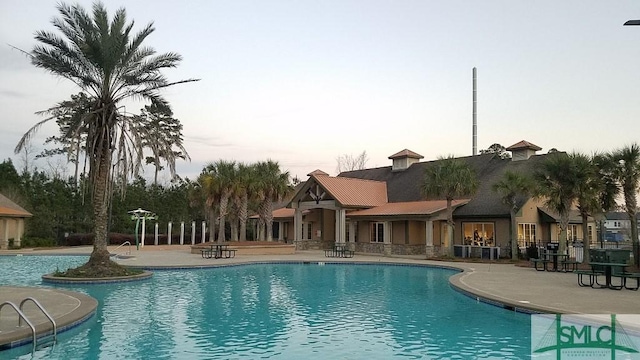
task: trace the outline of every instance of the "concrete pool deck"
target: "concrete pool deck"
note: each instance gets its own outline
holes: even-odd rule
[[[204,259],[198,254],[190,254],[190,246],[171,245],[167,246],[146,246],[140,250],[131,250],[131,257],[117,260],[119,264],[151,269],[212,267],[224,265],[271,261],[369,263],[414,264],[456,268],[463,271],[450,277],[451,286],[472,297],[511,309],[546,313],[623,314],[640,314],[640,291],[600,289],[578,286],[576,274],[557,272],[539,272],[532,268],[520,267],[510,264],[453,262],[426,260],[415,257],[390,257],[358,254],[349,259],[324,257],[324,251],[298,251],[292,255],[241,255],[228,259]],[[56,320],[68,325],[93,313],[91,299],[81,294],[45,287],[18,287],[0,286],[0,303],[10,301],[18,305],[27,295],[36,298]],[[18,337],[31,337],[29,329],[17,328],[17,314],[5,306],[0,313],[0,348]],[[90,254],[91,247],[47,250],[0,251],[0,255],[43,255]],[[33,304],[25,306],[25,315],[34,321],[35,328],[44,329],[49,321],[40,314]],[[116,248],[110,247],[111,252]]]

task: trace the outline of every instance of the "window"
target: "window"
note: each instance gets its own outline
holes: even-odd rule
[[[351,241],[350,236],[350,226],[351,222],[349,221],[346,222],[345,233],[345,240],[346,242],[350,242]],[[358,222],[356,221],[353,222],[354,226],[354,242],[357,242],[358,236]]]
[[[573,242],[577,241],[578,227],[578,226],[574,224],[570,224],[568,227],[567,232],[567,238],[569,242]]]
[[[371,225],[371,242],[379,243],[383,243],[384,241],[384,223],[380,222],[373,222]]]
[[[494,229],[494,223],[463,223],[463,228],[464,244],[468,245],[483,246],[495,246]]]
[[[312,222],[302,222],[302,240],[311,240],[312,238]]]
[[[527,246],[529,243],[536,242],[536,223],[519,223],[518,226],[518,246],[522,248]]]
[[[593,239],[593,230],[592,225],[588,225],[588,237],[587,242],[591,242],[591,239]]]

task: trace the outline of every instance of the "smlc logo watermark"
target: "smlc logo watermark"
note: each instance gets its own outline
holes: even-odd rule
[[[619,315],[613,314],[600,315],[596,314],[545,314],[531,316],[531,346],[532,358],[537,359],[625,359],[640,359],[640,315],[632,314]]]

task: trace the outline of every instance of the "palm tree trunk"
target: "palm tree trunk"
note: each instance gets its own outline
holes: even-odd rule
[[[92,202],[95,227],[94,234],[93,249],[88,264],[91,266],[107,266],[110,261],[110,255],[107,248],[108,242],[107,236],[108,214],[108,185],[110,166],[110,153],[109,149],[103,147],[104,150],[96,169],[97,174],[94,179]]]
[[[588,229],[588,214],[585,212],[581,212],[582,224],[583,240],[582,238],[583,258],[583,264],[589,264],[589,255],[590,243],[591,239],[589,238]]]
[[[247,228],[246,230],[248,215],[248,195],[246,192],[243,196],[238,214],[240,225],[239,241],[246,241]]]
[[[238,221],[235,217],[228,222],[230,222],[231,236],[231,241],[238,241]]]
[[[452,199],[447,198],[447,214],[448,234],[447,255],[449,256],[453,256],[454,252],[453,240],[454,232],[454,225],[452,213],[453,213],[452,203]]]
[[[216,214],[215,209],[211,209],[208,211],[209,219],[209,242],[214,242],[215,240],[216,219]]]
[[[634,192],[630,192],[629,196],[625,191],[625,201],[626,211],[630,219],[631,223],[631,237],[633,249],[634,260],[636,267],[640,267],[640,246],[638,236],[637,220],[636,215],[637,200]]]
[[[267,197],[262,204],[261,211],[264,217],[266,230],[266,241],[273,241],[272,232],[273,217],[272,206],[272,202],[271,197]]]
[[[218,242],[222,242],[226,241],[225,234],[225,220],[227,209],[229,197],[229,192],[224,192],[226,193],[223,193],[220,199],[220,214],[219,218],[220,220],[219,225]]]
[[[516,209],[512,207],[510,213],[510,225],[511,243],[510,241],[511,247],[511,258],[514,260],[518,259],[518,251],[517,232],[516,213]]]

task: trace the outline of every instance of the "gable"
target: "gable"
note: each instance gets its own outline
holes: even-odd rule
[[[327,175],[315,174],[311,173],[309,179],[302,188],[298,191],[289,204],[289,206],[294,202],[310,202],[314,201],[317,203],[328,200],[333,200],[343,207],[367,208],[381,205],[387,203],[387,194],[386,183],[383,182],[357,179],[332,177]]]
[[[27,211],[0,193],[0,217],[30,217],[33,215]]]

